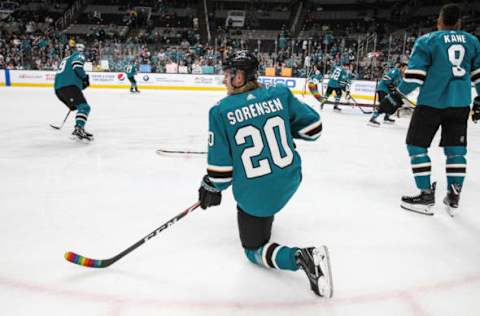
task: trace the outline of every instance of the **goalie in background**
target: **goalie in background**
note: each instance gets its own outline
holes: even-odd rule
[[[302,269],[308,277],[312,291],[320,297],[332,297],[333,290],[327,246],[301,248],[282,245],[270,241],[272,226],[275,214],[283,208],[298,189],[302,178],[300,157],[295,148],[293,139],[297,138],[312,141],[320,137],[322,124],[319,114],[312,108],[296,99],[285,85],[275,85],[271,87],[263,87],[257,81],[258,59],[247,51],[238,51],[229,56],[224,64],[224,82],[228,95],[211,108],[209,114],[209,141],[207,174],[203,177],[199,191],[199,198],[202,209],[221,204],[221,192],[231,185],[237,206],[237,215],[240,240],[246,256],[252,263],[269,268],[294,271]]]
[[[394,68],[393,68],[383,76],[382,80],[379,83],[376,93],[378,97],[380,103],[389,93],[393,92],[400,83],[402,79],[407,68],[407,64],[399,62],[396,62]],[[381,114],[377,108],[372,115],[369,121],[369,125],[376,127],[380,126],[380,123],[376,120]],[[396,120],[391,119],[389,114],[385,113],[383,122],[389,124],[393,124]]]

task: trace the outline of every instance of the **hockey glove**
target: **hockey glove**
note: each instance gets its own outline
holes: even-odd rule
[[[393,92],[388,94],[380,103],[377,109],[379,113],[393,114],[399,108],[403,105],[403,102],[399,94],[395,91]]]
[[[477,123],[480,119],[480,96],[478,96],[474,98],[474,100],[472,110],[472,119],[474,123]]]
[[[393,83],[389,83],[387,86],[388,90],[391,92],[395,91],[395,85]]]
[[[87,88],[90,84],[89,79],[89,75],[87,74],[85,78],[84,77],[82,81],[83,87],[83,89]]]
[[[219,205],[221,202],[222,195],[220,190],[216,189],[210,180],[208,176],[209,175],[205,175],[202,180],[201,185],[199,189],[199,197],[200,205],[202,209],[205,209],[209,207]]]

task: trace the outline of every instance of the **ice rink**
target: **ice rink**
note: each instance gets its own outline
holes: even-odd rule
[[[436,213],[432,218],[400,210],[400,195],[416,193],[404,141],[409,119],[399,119],[395,125],[373,128],[366,125],[369,116],[350,108],[338,114],[328,104],[322,113],[324,128],[321,138],[314,143],[296,142],[303,161],[303,182],[297,194],[275,219],[272,241],[293,246],[329,245],[335,289],[333,300],[323,300],[312,295],[305,274],[264,269],[250,263],[244,256],[238,237],[235,206],[230,189],[225,192],[221,206],[203,211],[199,209],[110,267],[103,269],[90,269],[74,265],[64,260],[63,253],[69,250],[98,259],[114,256],[195,202],[200,181],[205,172],[206,157],[170,157],[156,155],[155,149],[206,150],[208,111],[225,93],[219,92],[162,91],[145,90],[139,95],[130,95],[127,90],[87,89],[86,96],[93,109],[86,129],[95,134],[95,141],[88,145],[69,140],[73,124],[73,115],[61,131],[50,129],[49,123],[60,124],[68,109],[56,99],[52,88],[0,88],[0,315],[99,315],[104,316],[175,315],[274,315],[359,316],[411,315],[415,316],[480,315],[480,127],[469,122],[468,170],[458,216],[452,219],[446,213],[441,202],[445,194],[445,159],[436,137],[430,152],[433,164],[433,179],[438,182]],[[316,102],[312,97],[299,97],[312,105]]]

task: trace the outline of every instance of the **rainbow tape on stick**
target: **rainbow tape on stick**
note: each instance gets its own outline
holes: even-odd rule
[[[102,261],[103,260],[90,259],[72,252],[66,252],[64,256],[66,260],[76,264],[88,267],[101,267]]]
[[[314,82],[309,82],[308,85],[310,91],[315,98],[319,101],[321,101],[321,95],[318,90],[317,84],[313,83]]]

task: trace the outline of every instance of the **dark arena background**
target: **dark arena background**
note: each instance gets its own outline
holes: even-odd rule
[[[477,316],[480,312],[480,135],[478,90],[480,86],[480,1],[362,0],[150,0],[8,1],[0,1],[0,253],[0,315],[90,315],[109,316],[180,315],[451,316]],[[237,190],[225,189],[221,205],[202,211],[198,206],[200,182],[217,157],[208,151],[215,143],[208,115],[227,98],[232,54],[247,49],[258,61],[256,90],[287,86],[289,98],[320,117],[304,138],[322,132],[315,142],[296,140],[291,149],[301,156],[301,185],[286,206],[275,216],[270,241],[291,247],[328,246],[334,292],[332,298],[318,298],[311,290],[304,272],[278,271],[275,259],[280,251],[266,246],[254,259],[245,257],[237,225]],[[437,146],[450,129],[443,125],[433,138],[427,154],[406,145],[407,132],[422,104],[422,93],[444,91],[438,99],[472,109],[468,117],[468,133],[454,139],[462,146]],[[452,35],[445,64],[448,70],[427,79],[439,49],[426,46],[434,52],[424,58],[432,63],[422,68],[412,57],[415,43],[427,33],[436,32],[440,9],[453,1],[460,9],[458,28],[471,35]],[[247,160],[255,171],[266,161],[275,173],[275,157],[260,159],[260,155],[273,155],[272,138],[262,134],[259,140],[250,134],[241,140],[247,147],[232,164]],[[402,195],[418,195],[420,177],[428,175],[437,184],[432,203],[424,213],[407,212],[400,207]],[[270,114],[283,108],[263,102],[232,112],[231,122],[255,121],[260,115],[259,107]],[[450,183],[465,178],[456,212],[442,201],[452,193]],[[282,162],[288,155],[284,132],[278,125],[270,131]],[[399,102],[390,116],[382,112],[385,99]],[[69,72],[76,84],[59,86],[59,75]],[[224,181],[229,170],[235,188],[235,170],[221,164]],[[423,135],[429,118],[416,121]],[[404,82],[420,85],[403,94]],[[468,87],[461,91],[449,86],[461,81]],[[247,100],[259,98],[249,90]],[[475,44],[471,50],[462,36]],[[437,85],[427,85],[427,80],[439,80]],[[431,186],[420,193],[432,194]]]

